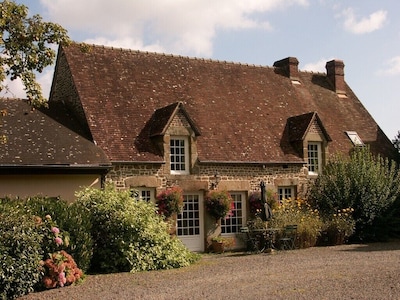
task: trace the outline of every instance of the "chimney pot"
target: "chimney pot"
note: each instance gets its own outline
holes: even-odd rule
[[[334,89],[337,94],[344,95],[346,94],[345,90],[346,90],[345,86],[344,75],[344,66],[345,66],[342,60],[332,60],[326,63],[327,77],[328,81],[332,84]]]
[[[274,66],[277,72],[283,75],[288,77],[292,80],[299,80],[299,73],[298,68],[299,62],[296,57],[287,57],[287,58],[274,62],[273,66]]]

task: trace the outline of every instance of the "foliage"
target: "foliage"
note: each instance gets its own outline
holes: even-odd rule
[[[45,275],[43,278],[43,282],[44,286],[48,289],[57,287],[61,287],[69,285],[79,281],[82,277],[83,273],[78,267],[71,255],[69,255],[66,251],[62,250],[50,254],[50,257],[43,262],[43,267],[45,270]]]
[[[211,239],[212,242],[221,243],[225,246],[223,247],[227,247],[227,248],[235,246],[235,239],[232,237],[225,237],[218,235],[220,236],[216,236]]]
[[[17,210],[7,207],[2,207],[0,215],[0,228],[1,232],[0,237],[0,299],[14,299],[33,291],[35,286],[39,283],[42,275],[39,270],[41,260],[43,256],[43,252],[41,248],[42,237],[36,229],[36,225],[33,217],[22,214]]]
[[[35,214],[38,210],[38,203],[44,203],[42,198],[33,198],[38,201],[4,199],[0,201],[0,205],[2,213],[0,216],[0,233],[1,263],[0,280],[1,286],[5,287],[5,294],[0,294],[2,298],[13,298],[42,288],[43,284],[43,277],[48,270],[43,262],[48,256],[55,257],[59,254],[61,249],[67,249],[69,246],[69,236],[68,232],[62,231],[50,215],[46,215],[43,219],[39,216]],[[56,267],[59,268],[59,275],[68,274],[68,270],[62,270],[63,266],[61,264]],[[63,250],[62,250],[70,260],[72,257]]]
[[[284,199],[279,207],[273,210],[273,218],[268,222],[268,226],[272,228],[283,228],[288,225],[298,225],[297,232],[299,240],[299,247],[302,248],[314,246],[320,233],[323,224],[321,219],[317,210],[313,209],[309,203],[302,199],[297,199],[293,200],[289,199]]]
[[[64,250],[59,250],[63,247],[68,247],[69,243],[69,234],[60,230],[52,219],[50,215],[45,215],[44,223],[40,217],[34,217],[39,227],[44,234],[44,237],[42,243],[42,249],[46,249],[44,251],[45,256],[49,257],[43,263],[44,276],[42,280],[43,286],[47,288],[63,287],[65,285],[69,285],[74,283],[82,277],[83,273],[77,266],[73,258]]]
[[[231,211],[234,209],[234,205],[233,200],[230,194],[225,190],[220,191],[214,190],[208,193],[205,200],[205,204],[206,210],[210,215],[212,217],[218,220],[222,218],[225,218],[230,215]]]
[[[250,230],[254,230],[265,229],[267,226],[268,222],[263,220],[260,216],[257,216],[247,221],[247,226]]]
[[[0,43],[1,58],[0,59],[3,70],[0,74],[0,81],[4,80],[8,75],[13,80],[20,77],[25,87],[27,98],[35,105],[43,105],[46,101],[42,94],[41,87],[36,81],[35,71],[42,72],[44,68],[52,64],[55,57],[55,51],[49,46],[52,44],[69,43],[69,41],[66,30],[57,24],[43,21],[41,15],[34,15],[28,19],[28,8],[13,1],[5,0],[0,3],[0,26],[2,33],[2,39]],[[2,85],[1,89],[7,88]]]
[[[261,193],[260,191],[257,191],[250,193],[248,200],[249,201],[250,213],[252,217],[256,217],[260,215],[262,211],[263,207],[263,202],[261,198]],[[267,191],[266,189],[266,200],[271,209],[275,209],[277,208],[279,203],[276,199],[276,195],[275,194],[272,190],[268,189]]]
[[[103,190],[88,188],[78,193],[77,206],[89,216],[93,226],[91,232],[94,243],[94,249],[91,270],[101,272],[137,271],[174,268],[186,266],[194,262],[198,257],[186,248],[178,238],[168,235],[168,226],[161,216],[156,213],[157,209],[154,204],[136,200],[130,196],[130,191],[116,191],[113,186],[108,186]]]
[[[183,192],[181,188],[177,186],[175,186],[162,191],[156,196],[156,201],[158,208],[158,212],[163,215],[167,218],[171,217],[174,213],[178,214],[182,212],[184,200],[183,197]]]
[[[398,131],[397,135],[395,137],[392,141],[393,144],[396,149],[400,152],[400,131]]]
[[[88,270],[93,253],[93,243],[91,235],[91,225],[89,216],[82,211],[75,203],[69,204],[61,199],[37,196],[24,199],[6,199],[1,201],[1,206],[10,206],[20,210],[27,214],[38,217],[47,222],[46,216],[48,215],[52,216],[52,219],[57,222],[58,226],[64,230],[64,232],[69,234],[69,241],[68,246],[64,245],[61,249],[65,250],[72,255],[80,268],[84,271]],[[44,249],[45,253],[51,253],[57,249]],[[54,244],[49,244],[50,246],[54,248]],[[42,245],[46,248],[45,244]]]
[[[41,245],[44,255],[46,256],[49,254],[59,250],[63,248],[67,248],[69,245],[69,236],[68,232],[61,232],[58,226],[55,221],[53,221],[50,215],[46,215],[44,220],[38,216],[34,216],[38,231],[42,236],[42,241]]]
[[[310,189],[309,200],[320,211],[323,216],[331,215],[339,210],[350,208],[354,209],[353,215],[356,225],[354,236],[357,240],[375,240],[389,229],[382,226],[376,226],[380,221],[399,195],[400,191],[400,181],[399,172],[394,162],[390,162],[386,159],[379,156],[374,157],[366,146],[362,148],[356,148],[351,155],[350,159],[338,156],[327,164],[323,173],[316,180],[314,184]],[[379,228],[381,232],[376,231]]]
[[[328,232],[337,233],[341,233],[346,238],[350,237],[354,233],[355,227],[355,222],[352,216],[353,208],[346,208],[339,210],[333,214],[324,218],[324,224],[322,230]]]

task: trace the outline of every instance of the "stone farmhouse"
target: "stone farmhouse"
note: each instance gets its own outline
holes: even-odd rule
[[[298,59],[290,57],[275,62],[272,67],[259,66],[128,50],[74,43],[68,46],[60,46],[53,80],[48,109],[30,112],[26,103],[14,104],[5,100],[1,103],[13,106],[21,126],[32,118],[38,119],[35,124],[27,126],[26,130],[39,130],[33,138],[30,131],[27,140],[21,131],[12,149],[8,146],[8,154],[0,158],[0,186],[12,172],[38,176],[45,170],[54,177],[55,168],[59,177],[64,172],[75,179],[82,175],[82,185],[100,185],[110,181],[119,189],[136,189],[144,200],[153,201],[159,191],[177,185],[184,190],[185,209],[177,218],[177,236],[193,251],[204,251],[207,246],[207,238],[213,232],[215,223],[205,212],[203,201],[208,190],[215,189],[229,190],[235,202],[234,216],[222,221],[219,230],[226,236],[235,235],[248,216],[247,200],[250,193],[259,190],[261,181],[280,198],[301,197],[306,193],[308,184],[321,173],[330,156],[340,153],[348,155],[354,147],[368,145],[373,152],[397,160],[397,151],[345,81],[343,60],[333,60],[326,63],[326,73],[303,72],[298,69]],[[32,148],[31,154],[21,155]],[[10,114],[4,119],[10,123]]]

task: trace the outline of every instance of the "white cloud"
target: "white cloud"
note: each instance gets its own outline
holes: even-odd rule
[[[387,67],[386,69],[382,69],[378,71],[378,75],[391,76],[393,76],[400,75],[400,56],[396,56],[387,61],[385,64]]]
[[[13,98],[18,98],[25,99],[26,95],[23,84],[20,78],[18,78],[12,81],[8,78],[1,83],[5,88],[0,91],[0,97]],[[42,93],[45,98],[49,97],[52,81],[54,70],[54,66],[45,69],[42,73],[36,74],[37,78],[37,82],[41,85]]]
[[[322,58],[321,59],[315,62],[306,63],[302,69],[302,70],[307,71],[317,72],[326,73],[326,69],[325,67],[327,62],[333,59],[333,58],[328,59]]]
[[[4,87],[0,92],[0,97],[11,98],[20,98],[22,99],[26,98],[26,95],[22,81],[18,78],[12,81],[8,78],[7,78],[0,84]]]
[[[260,13],[267,12],[297,5],[304,6],[308,5],[308,0],[206,0],[176,0],[172,1],[162,0],[134,1],[122,0],[102,1],[100,6],[96,0],[41,0],[42,4],[46,7],[51,20],[61,24],[70,31],[85,32],[95,39],[108,45],[112,42],[120,44],[114,46],[142,49],[146,47],[153,49],[164,49],[169,52],[202,56],[212,56],[213,40],[218,29],[231,29],[236,30],[258,28],[266,30],[271,29],[271,25],[260,17]]]
[[[345,19],[343,24],[345,29],[350,32],[356,34],[360,34],[369,33],[379,29],[383,27],[386,21],[387,17],[387,11],[381,10],[375,12],[371,14],[366,18],[357,19],[353,9],[349,8],[344,10],[343,9],[341,16]]]
[[[84,41],[85,43],[90,44],[101,45],[109,47],[128,49],[139,49],[143,51],[156,52],[165,52],[165,50],[161,45],[157,44],[144,45],[142,41],[127,37],[128,38],[114,39],[109,39],[105,37],[101,37],[86,39]]]
[[[52,82],[54,71],[54,66],[52,66],[47,68],[41,73],[40,74],[36,74],[37,78],[37,82],[41,85],[42,91],[43,96],[47,99],[49,98]]]

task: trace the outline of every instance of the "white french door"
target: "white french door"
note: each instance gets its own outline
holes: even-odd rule
[[[177,215],[177,235],[180,240],[192,251],[204,251],[204,226],[203,197],[201,193],[188,193],[184,195],[184,207],[182,213]]]

